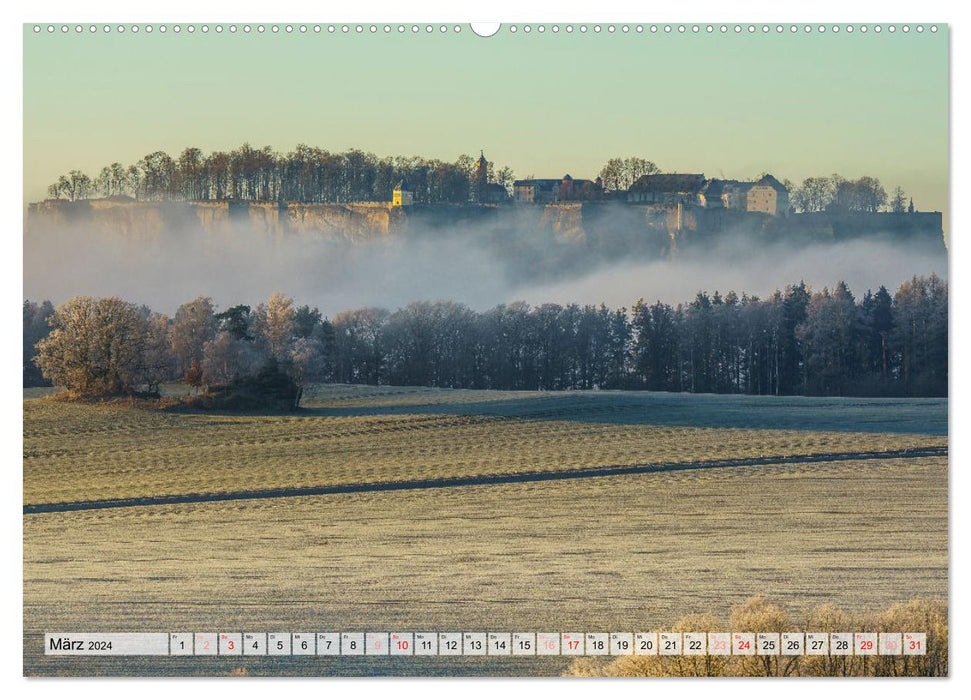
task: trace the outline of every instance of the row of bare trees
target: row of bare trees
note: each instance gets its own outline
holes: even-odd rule
[[[790,395],[946,395],[948,371],[947,284],[934,275],[907,280],[893,295],[884,287],[857,300],[844,283],[814,292],[800,282],[763,299],[747,295],[699,293],[693,301],[676,305],[638,301],[630,311],[599,306],[510,303],[480,313],[454,301],[415,302],[393,312],[373,307],[346,311],[331,319],[278,293],[255,308],[239,304],[219,312],[207,297],[180,306],[172,318],[120,300],[78,297],[53,310],[49,304],[24,303],[24,383],[38,383],[35,365],[47,381],[81,393],[130,393],[141,387],[154,392],[162,382],[183,379],[193,386],[220,385],[254,373],[271,359],[299,383],[330,382],[522,390],[622,388],[670,391]]]
[[[269,146],[255,148],[245,143],[237,149],[204,154],[199,148],[189,147],[176,157],[158,150],[127,166],[117,162],[105,166],[94,179],[76,169],[62,176],[47,189],[52,199],[80,200],[95,197],[130,197],[137,200],[227,200],[323,202],[388,201],[397,182],[406,180],[414,192],[415,201],[420,203],[467,202],[474,196],[476,162],[470,155],[462,155],[453,163],[417,157],[381,157],[359,150],[333,153],[323,149],[302,144],[287,154],[276,153]],[[511,187],[514,173],[507,167],[498,167],[489,163],[488,181]]]
[[[604,191],[608,192],[615,191],[626,191],[641,177],[645,175],[653,175],[661,172],[658,166],[652,161],[639,157],[615,157],[609,159],[599,173],[603,186]]]
[[[255,148],[246,143],[232,151],[216,151],[206,156],[198,147],[188,147],[176,158],[158,150],[127,166],[117,162],[105,166],[94,179],[77,169],[63,175],[47,189],[50,198],[74,201],[96,197],[129,197],[139,200],[225,200],[326,202],[387,201],[394,186],[405,179],[414,190],[415,201],[422,203],[467,202],[475,196],[476,162],[471,155],[462,155],[453,163],[417,157],[380,157],[358,150],[335,153],[302,144],[287,154],[275,153],[269,146]],[[641,176],[661,172],[655,162],[639,157],[610,158],[600,172],[605,191],[625,191]],[[489,163],[487,180],[511,189],[515,173],[509,168]]]
[[[872,213],[883,210],[898,213],[913,211],[913,206],[902,187],[897,186],[889,196],[878,178],[870,176],[863,176],[854,180],[848,179],[838,174],[827,176],[806,178],[801,185],[792,189],[790,195],[790,201],[796,212],[809,213],[828,211]]]

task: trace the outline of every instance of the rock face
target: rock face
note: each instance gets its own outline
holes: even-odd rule
[[[591,249],[608,257],[636,252],[652,257],[672,255],[685,248],[708,245],[717,240],[744,237],[757,243],[788,241],[797,244],[840,241],[877,234],[901,240],[926,242],[928,246],[945,250],[940,212],[855,214],[839,215],[824,213],[780,217],[736,211],[606,202],[535,205],[420,205],[393,209],[389,203],[350,203],[346,204],[215,202],[138,202],[126,199],[72,201],[48,200],[27,206],[25,233],[73,226],[99,237],[120,237],[130,240],[160,241],[166,236],[188,231],[218,238],[245,231],[272,238],[302,236],[354,245],[378,241],[460,236],[510,248],[519,246]]]
[[[322,236],[329,239],[353,242],[364,242],[375,239],[386,238],[397,233],[403,222],[404,217],[400,208],[394,209],[385,203],[324,204],[302,203],[286,203],[279,206],[278,226],[274,233],[289,233],[308,236]]]
[[[25,225],[25,231],[72,227],[83,228],[98,236],[118,236],[135,240],[157,240],[168,232],[180,228],[201,226],[208,231],[229,231],[228,206],[215,204],[188,205],[174,202],[155,202],[147,203],[109,199],[72,202],[50,200],[29,205]]]

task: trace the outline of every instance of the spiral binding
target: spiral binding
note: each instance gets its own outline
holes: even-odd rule
[[[789,34],[793,35],[870,33],[881,34],[938,33],[939,25],[907,24],[639,24],[520,24],[501,25],[498,30],[487,34],[473,26],[456,24],[361,24],[105,24],[100,25],[32,24],[32,33],[40,35],[79,34],[140,34],[165,33],[198,35],[217,34],[394,34],[431,35],[468,33],[482,37],[502,34],[652,34]]]

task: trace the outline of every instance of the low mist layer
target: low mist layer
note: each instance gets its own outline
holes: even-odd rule
[[[471,225],[436,231],[408,231],[408,236],[380,238],[361,242],[336,241],[310,235],[272,236],[243,226],[229,234],[213,234],[190,228],[170,231],[151,240],[92,232],[80,224],[29,229],[24,240],[24,298],[62,302],[76,295],[119,296],[171,313],[181,303],[198,296],[210,296],[219,307],[258,302],[278,290],[331,316],[344,309],[372,306],[396,308],[419,299],[450,299],[480,310],[511,300],[628,306],[639,298],[675,303],[692,298],[697,291],[736,290],[765,295],[797,279],[816,289],[843,281],[860,293],[883,284],[896,284],[916,274],[948,277],[945,248],[918,241],[875,236],[836,243],[791,244],[731,234],[685,247],[672,255],[649,244],[564,239],[547,231],[495,229]]]
[[[603,303],[613,307],[628,306],[639,298],[673,304],[693,298],[698,291],[716,292],[743,291],[764,297],[796,280],[804,281],[811,289],[830,288],[844,280],[851,289],[860,293],[901,282],[913,276],[935,274],[947,280],[948,264],[946,255],[930,250],[921,243],[893,241],[883,237],[871,237],[841,243],[819,244],[796,248],[781,243],[769,246],[735,244],[716,247],[710,250],[694,250],[669,259],[645,262],[625,261],[606,268],[600,267],[578,278],[520,288],[515,296],[531,303]]]

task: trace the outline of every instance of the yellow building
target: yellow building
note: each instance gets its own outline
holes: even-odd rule
[[[786,215],[790,210],[788,190],[783,184],[771,175],[766,175],[749,188],[746,194],[746,212],[760,212],[775,216]]]
[[[413,192],[406,180],[402,180],[396,186],[393,191],[392,202],[392,207],[403,207],[413,205],[414,201]]]

